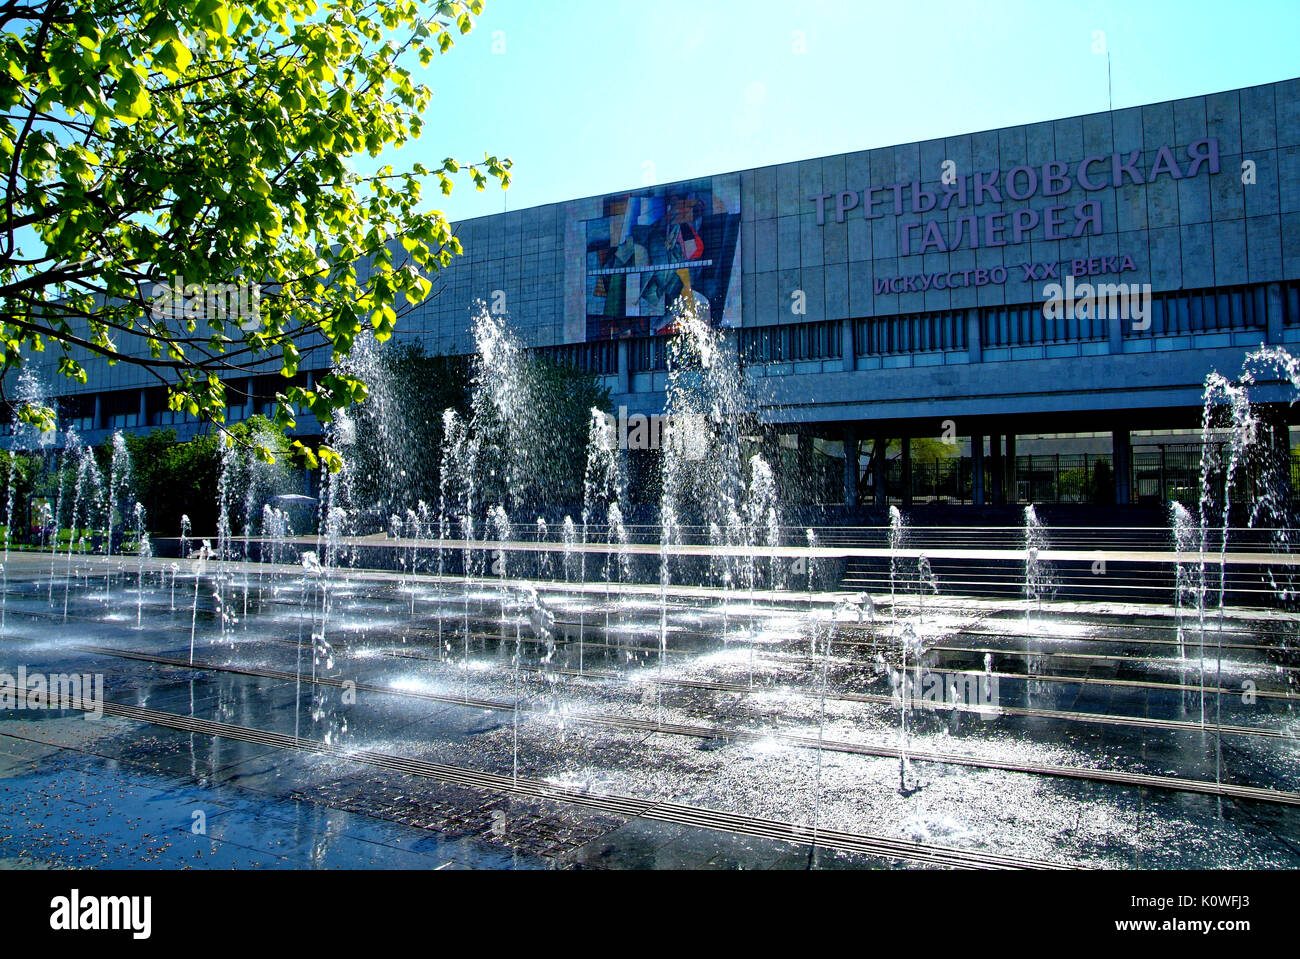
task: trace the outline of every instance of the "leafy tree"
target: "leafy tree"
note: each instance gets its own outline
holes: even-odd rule
[[[463,416],[469,415],[469,357],[428,355],[420,342],[402,342],[380,352],[378,359],[379,374],[368,399],[356,410],[356,442],[349,458],[355,494],[361,502],[376,504],[386,516],[416,508],[420,501],[436,507],[439,491],[444,409],[454,408]]]
[[[149,528],[156,534],[179,535],[182,515],[189,516],[194,535],[211,535],[216,531],[217,485],[221,467],[220,439],[215,435],[200,435],[186,442],[178,442],[175,429],[158,429],[142,435],[128,434],[125,439],[132,461],[135,496],[145,507]]]
[[[377,505],[385,517],[415,508],[421,500],[434,509],[438,501],[443,442],[443,410],[454,409],[467,421],[471,419],[472,370],[467,357],[429,356],[419,343],[405,343],[382,350],[378,362],[381,373],[369,399],[356,410],[356,440],[348,458],[354,501]],[[548,504],[581,504],[586,457],[586,445],[592,408],[610,409],[610,396],[593,374],[556,364],[542,356],[531,355],[521,373],[527,398],[516,423],[496,423],[496,411],[486,405],[474,422],[485,442],[479,454],[480,503],[503,502],[536,509]],[[505,488],[509,475],[516,476],[515,488]],[[509,460],[522,468],[511,471],[506,467]]]
[[[945,463],[959,457],[960,447],[954,443],[947,443],[940,439],[929,437],[913,437],[910,442],[910,449],[911,457],[914,463],[932,463],[936,462]],[[901,456],[901,444],[895,455]]]
[[[1074,467],[1060,471],[1057,480],[1057,496],[1059,502],[1087,502],[1089,497],[1088,478],[1087,471],[1082,467]]]
[[[212,536],[217,530],[218,486],[222,468],[222,440],[219,434],[200,435],[186,442],[178,442],[176,431],[169,428],[153,430],[145,434],[124,434],[131,460],[132,483],[131,496],[145,507],[148,527],[155,534],[178,535],[183,515],[190,517],[193,535]],[[282,468],[283,459],[289,451],[289,441],[275,431],[271,420],[259,415],[230,426],[233,441],[244,450],[236,454],[231,496],[234,503],[234,525],[239,528],[243,522],[241,505],[250,481],[248,452],[260,446],[268,448],[278,465],[259,483],[259,503],[289,481],[288,472]],[[106,467],[110,443],[97,452],[102,465]]]
[[[594,407],[606,412],[612,411],[609,390],[601,386],[597,375],[558,364],[544,357],[537,357],[534,383],[536,400],[541,411],[538,426],[539,455],[535,502],[582,504],[588,433]]]
[[[419,3],[408,0],[8,0],[0,5],[0,169],[5,199],[0,214],[0,371],[20,365],[25,355],[55,345],[62,374],[85,383],[84,359],[94,357],[141,366],[169,388],[169,408],[224,423],[226,379],[278,370],[287,378],[271,419],[277,429],[292,429],[297,409],[308,409],[323,422],[367,393],[356,376],[331,372],[310,388],[289,383],[309,349],[341,358],[365,326],[386,340],[403,313],[430,293],[430,275],[462,250],[441,212],[419,212],[424,180],[432,177],[447,194],[457,172],[468,172],[479,190],[493,177],[508,187],[510,161],[490,156],[465,168],[453,158],[401,172],[387,166],[362,176],[348,162],[363,151],[372,157],[419,136],[431,91],[412,78],[412,59],[425,67],[472,27],[483,1]],[[48,423],[53,413],[27,406],[23,417]],[[314,467],[316,455],[295,441],[293,449]],[[244,311],[232,310],[229,296],[244,291]],[[337,469],[337,455],[323,447],[320,459]]]
[[[38,492],[37,487],[43,464],[39,456],[12,451],[0,453],[0,527],[6,522],[9,510],[9,495],[13,497],[12,515],[13,527],[10,533],[10,544],[28,542],[31,529],[31,500]]]

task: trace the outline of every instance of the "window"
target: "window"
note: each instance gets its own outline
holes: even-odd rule
[[[841,321],[819,322],[748,328],[741,330],[741,346],[743,358],[750,363],[768,363],[833,359],[842,356]]]
[[[537,348],[536,352],[558,365],[600,375],[608,375],[618,373],[618,343],[613,340],[598,340],[598,341]]]
[[[868,318],[857,321],[857,354],[862,356],[918,352],[961,350],[967,347],[965,310],[957,310]]]
[[[1150,327],[1144,330],[1125,329],[1125,335],[1133,336],[1154,335],[1181,335],[1261,328],[1267,324],[1267,294],[1265,284],[1167,292],[1152,295]]]
[[[72,428],[79,432],[84,432],[94,428],[94,397],[87,395],[63,397],[59,402],[61,417],[64,428]]]
[[[141,393],[137,390],[122,390],[103,394],[101,400],[104,416],[104,427],[113,430],[138,427],[146,424],[141,423],[140,410]]]
[[[668,337],[641,337],[629,340],[629,372],[649,372],[666,370]]]
[[[1282,291],[1283,305],[1283,321],[1285,325],[1290,326],[1300,325],[1300,281],[1292,281],[1283,285]]]

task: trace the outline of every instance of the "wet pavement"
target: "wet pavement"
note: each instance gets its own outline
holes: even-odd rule
[[[881,864],[871,858],[793,844],[754,840],[715,831],[605,816],[575,816],[571,811],[403,777],[354,772],[312,787],[310,798],[290,783],[299,771],[286,770],[283,756],[232,756],[217,768],[217,781],[195,779],[162,760],[168,749],[134,724],[123,722],[113,736],[131,737],[142,760],[127,760],[91,753],[81,716],[66,717],[0,725],[0,869],[58,868],[155,869],[336,869],[799,868],[860,868]],[[112,749],[96,737],[96,748]]]
[[[231,736],[110,715],[91,721],[69,711],[0,710],[0,865],[11,867],[224,868],[853,868],[927,865],[906,845],[1062,865],[1152,867],[1300,865],[1300,806],[1149,784],[1168,777],[1290,794],[1300,783],[1293,624],[1271,616],[1232,616],[1201,657],[1169,609],[1049,607],[1046,615],[953,599],[878,611],[830,625],[827,603],[787,597],[673,598],[664,615],[654,600],[518,590],[361,577],[321,587],[289,570],[237,571],[223,582],[156,564],[143,576],[126,560],[108,584],[93,560],[68,588],[36,557],[11,561],[0,670],[101,674],[108,701],[183,720],[226,724]],[[902,736],[898,693],[905,621],[915,641],[906,667],[996,679],[995,712],[917,705]],[[899,790],[900,752],[912,756],[907,790]],[[844,835],[839,844],[807,841],[819,829]],[[891,856],[863,837],[893,844]]]

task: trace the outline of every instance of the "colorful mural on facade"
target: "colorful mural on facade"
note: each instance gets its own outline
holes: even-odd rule
[[[715,326],[739,326],[738,284],[740,217],[738,184],[714,182],[733,178],[709,178],[600,198],[598,216],[584,220],[585,264],[586,340],[672,333],[669,308],[683,295],[693,298]]]

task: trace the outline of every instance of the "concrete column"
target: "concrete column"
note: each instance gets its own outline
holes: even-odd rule
[[[139,423],[140,427],[145,427],[149,426],[148,413],[147,390],[141,389],[139,392]]]
[[[1125,326],[1134,321],[1122,319],[1119,311],[1115,311],[1115,315],[1110,316],[1108,330],[1108,352],[1112,354],[1120,354],[1124,353],[1123,344],[1123,338]]]
[[[845,456],[844,463],[844,504],[849,507],[857,507],[857,490],[859,466],[859,452],[857,430],[851,426],[845,429],[843,443]]]
[[[1282,342],[1284,326],[1284,305],[1281,283],[1269,283],[1266,292],[1267,320],[1267,341],[1274,344]]]
[[[104,416],[102,394],[97,392],[93,398],[93,428],[97,430],[104,428]]]
[[[886,461],[887,439],[878,435],[874,440],[871,464],[873,480],[874,499],[876,507],[883,507],[887,505],[886,475]]]
[[[1131,438],[1128,429],[1112,430],[1112,465],[1115,487],[1115,500],[1117,505],[1124,505],[1132,503],[1131,478]]]
[[[992,487],[988,500],[993,505],[1001,505],[1005,502],[1004,495],[1003,462],[1002,447],[1003,440],[1001,433],[991,433],[989,440],[990,468],[990,480]]]
[[[819,483],[816,492],[812,492],[813,464],[814,460],[813,439],[811,434],[801,430],[797,435],[797,470],[800,484],[805,493],[804,503],[815,503],[820,502],[821,487]]]
[[[912,506],[912,462],[910,444],[910,437],[905,435],[900,439],[902,467],[901,471],[902,479],[902,500],[904,506]]]
[[[980,324],[980,314],[978,308],[971,308],[966,311],[967,337],[969,360],[972,363],[982,362],[982,332]]]
[[[617,393],[626,394],[630,392],[629,359],[629,343],[625,338],[617,342]]]
[[[984,447],[985,437],[981,434],[971,435],[972,493],[972,504],[980,506],[985,505],[984,457]]]
[[[847,371],[855,371],[857,367],[857,360],[855,336],[856,321],[851,319],[842,320],[841,330],[842,370]]]
[[[1008,432],[1005,437],[1005,444],[1006,460],[1004,470],[1006,478],[1006,503],[1017,503],[1017,474],[1016,433]]]

